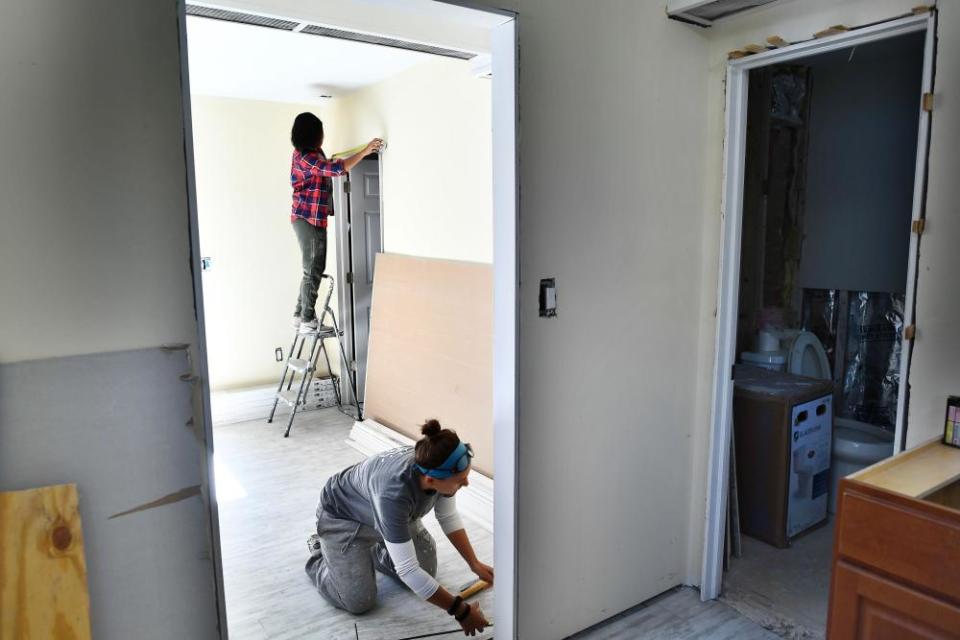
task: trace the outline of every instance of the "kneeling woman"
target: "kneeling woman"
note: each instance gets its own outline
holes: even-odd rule
[[[317,511],[317,534],[309,540],[311,556],[306,565],[306,572],[322,596],[335,606],[356,614],[366,612],[374,606],[377,592],[375,569],[402,581],[419,596],[444,610],[458,621],[466,634],[472,635],[489,625],[478,607],[464,602],[447,591],[436,581],[437,559],[435,541],[421,524],[421,518],[432,510],[446,536],[478,577],[493,584],[493,568],[478,560],[457,512],[454,496],[459,489],[467,486],[473,453],[469,445],[461,442],[454,431],[442,428],[435,419],[422,426],[423,437],[412,447],[403,447],[374,456],[331,477],[325,485]]]

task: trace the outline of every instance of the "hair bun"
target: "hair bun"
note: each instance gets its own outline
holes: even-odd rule
[[[421,434],[430,438],[437,436],[441,432],[442,428],[438,420],[434,419],[429,419],[421,428]]]

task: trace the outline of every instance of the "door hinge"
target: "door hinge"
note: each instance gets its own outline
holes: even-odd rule
[[[351,181],[349,180],[345,180],[344,182],[343,189],[345,193],[351,193]]]
[[[912,341],[915,337],[916,333],[916,325],[909,325],[904,328],[903,335],[904,339]]]
[[[345,275],[345,279],[347,284],[351,284],[352,285],[354,280],[353,276],[353,272],[347,272]]]
[[[934,107],[934,93],[924,93],[922,100],[922,107],[924,111],[928,112],[932,112]]]
[[[912,221],[911,228],[912,232],[918,235],[922,235],[925,229],[925,219],[923,218]]]

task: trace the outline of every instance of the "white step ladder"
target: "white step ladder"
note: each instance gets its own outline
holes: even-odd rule
[[[272,423],[278,405],[281,401],[292,407],[284,437],[288,437],[294,420],[298,410],[306,404],[306,398],[317,369],[320,353],[324,358],[327,369],[330,373],[338,405],[343,410],[343,397],[339,385],[341,378],[333,373],[325,342],[328,338],[336,340],[340,354],[342,367],[348,371],[347,377],[353,391],[354,405],[357,410],[356,420],[363,420],[352,371],[341,340],[342,332],[338,327],[334,313],[330,306],[335,281],[330,275],[324,275],[320,280],[329,279],[329,286],[323,306],[323,311],[318,318],[318,326],[314,331],[305,332],[296,329],[275,397],[274,404],[267,422]],[[303,357],[308,341],[310,346],[307,357]],[[329,315],[331,325],[323,324]],[[294,390],[294,385],[299,374],[299,381]]]

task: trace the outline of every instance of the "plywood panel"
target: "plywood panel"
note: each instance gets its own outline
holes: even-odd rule
[[[419,427],[427,418],[437,418],[446,427],[455,429],[464,441],[471,442],[476,454],[473,468],[492,478],[493,469],[492,376],[492,271],[491,265],[386,254],[377,257],[374,282],[365,401],[365,415],[412,438],[420,438]]]
[[[19,491],[0,493],[0,620],[0,639],[41,638],[80,640],[90,638],[89,601],[83,538],[76,485],[69,484]]]

